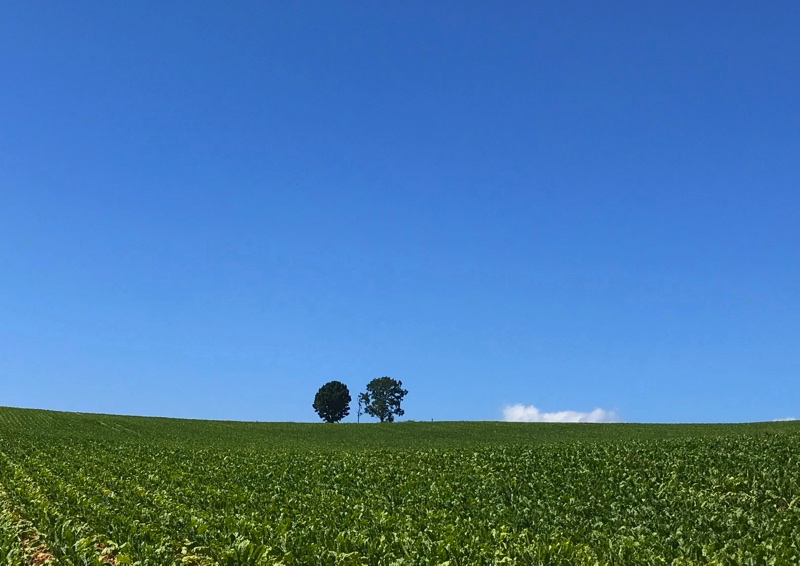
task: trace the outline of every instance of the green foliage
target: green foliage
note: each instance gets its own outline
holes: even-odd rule
[[[74,565],[131,564],[159,566],[263,565],[508,564],[600,566],[738,564],[800,564],[800,423],[769,423],[742,425],[608,425],[527,423],[399,423],[392,427],[346,424],[237,423],[76,414],[0,408],[0,559],[0,563],[23,564],[40,543],[53,555],[52,564]]]
[[[358,394],[358,407],[357,411],[358,418],[358,422],[360,422],[360,418],[363,413],[364,415],[364,409],[369,403],[369,397],[366,393],[362,393]]]
[[[324,384],[317,392],[312,406],[320,417],[325,421],[329,423],[338,422],[349,414],[349,406],[351,398],[348,388],[344,383],[334,380]]]
[[[364,410],[367,414],[377,418],[382,422],[394,422],[394,415],[401,416],[405,413],[400,406],[403,399],[409,392],[402,388],[402,382],[389,377],[386,376],[373,379],[367,386],[367,391],[359,395],[359,400],[363,402]]]

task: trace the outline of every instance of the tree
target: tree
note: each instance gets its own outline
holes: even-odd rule
[[[369,404],[369,396],[365,393],[360,393],[358,396],[357,423],[358,421],[360,424],[360,417],[364,412],[364,407]]]
[[[359,394],[359,401],[361,401],[363,396],[364,411],[371,416],[376,417],[382,422],[394,422],[394,415],[401,416],[405,413],[400,407],[403,397],[408,394],[407,390],[402,389],[402,382],[389,377],[385,376],[373,379],[367,386],[367,392]]]
[[[315,396],[314,402],[312,406],[320,417],[326,422],[331,423],[337,422],[341,420],[349,414],[349,406],[351,398],[347,385],[335,380],[326,383],[319,389]]]

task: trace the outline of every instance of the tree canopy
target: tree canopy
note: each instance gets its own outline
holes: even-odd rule
[[[401,416],[405,413],[400,405],[408,391],[402,388],[402,381],[396,380],[387,376],[372,379],[367,386],[367,392],[359,394],[359,401],[363,403],[364,412],[372,416],[377,418],[382,422],[394,422],[394,415]]]
[[[337,422],[341,420],[349,414],[351,397],[347,386],[341,382],[334,380],[326,383],[316,393],[314,401],[312,405],[319,416],[325,421],[329,423]]]

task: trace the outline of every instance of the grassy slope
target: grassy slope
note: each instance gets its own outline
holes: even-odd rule
[[[290,449],[455,448],[466,448],[489,445],[531,445],[554,442],[617,442],[629,440],[648,440],[790,433],[800,433],[800,421],[734,424],[572,424],[550,423],[509,423],[489,421],[420,422],[341,424],[219,421],[75,413],[0,407],[0,436],[32,435],[49,437],[140,440],[144,442],[192,444],[209,447],[276,448]]]
[[[488,422],[408,422],[391,424],[245,423],[70,413],[0,407],[0,563],[16,563],[52,553],[61,564],[104,565],[110,552],[120,564],[132,559],[143,566],[192,565],[343,564],[492,564],[499,563],[624,566],[662,564],[799,564],[800,486],[800,422],[712,425],[570,424],[527,424]]]

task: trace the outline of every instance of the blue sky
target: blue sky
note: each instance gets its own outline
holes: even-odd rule
[[[502,419],[511,405],[527,416],[601,410],[626,421],[668,422],[749,421],[800,416],[800,37],[800,10],[795,2],[440,2],[36,2],[5,2],[0,19],[0,404],[77,411],[251,420],[317,420],[311,405],[316,389],[331,378],[346,382],[354,397],[371,378],[386,375],[401,379],[410,392],[404,404],[407,419]]]

